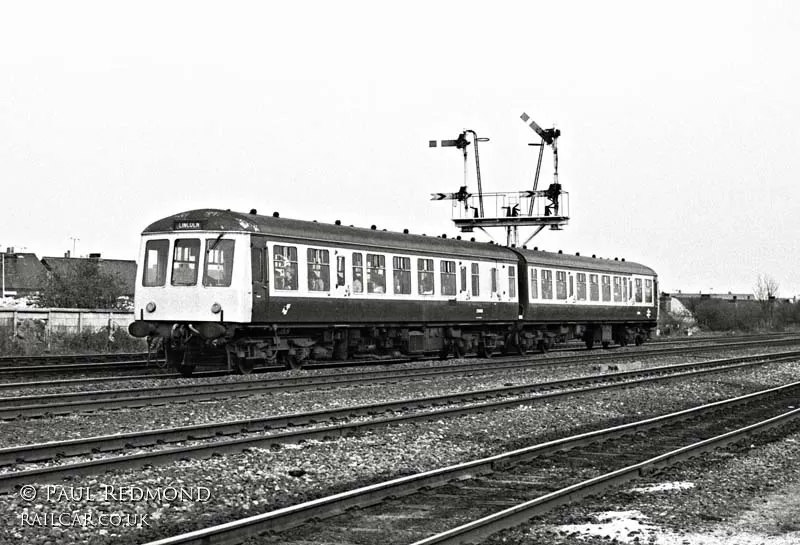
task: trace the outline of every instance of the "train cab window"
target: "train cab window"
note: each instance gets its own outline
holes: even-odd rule
[[[552,275],[552,271],[547,269],[541,269],[541,291],[542,299],[553,299],[553,290]]]
[[[385,258],[383,255],[371,254],[367,254],[367,283],[368,293],[376,293],[381,294],[386,292]]]
[[[584,301],[587,299],[586,278],[586,273],[576,273],[577,291],[576,297],[578,301]]]
[[[395,294],[411,294],[411,259],[406,257],[399,257],[395,256],[393,259],[393,285]]]
[[[590,301],[600,301],[599,293],[598,274],[590,274]]]
[[[309,291],[330,291],[330,275],[329,250],[316,249],[310,248],[307,251],[308,287]]]
[[[530,299],[538,299],[539,293],[538,286],[537,269],[533,268],[529,268],[530,284]]]
[[[622,279],[617,276],[613,276],[613,300],[616,302],[622,302]]]
[[[352,255],[352,259],[353,267],[352,265],[353,279],[353,293],[363,293],[363,254],[359,252],[354,252]]]
[[[200,239],[177,239],[175,243],[173,254],[173,263],[171,284],[178,286],[185,286],[196,285],[198,274],[198,265],[200,249]]]
[[[298,274],[297,247],[292,247],[275,245],[273,250],[274,258],[274,286],[276,290],[298,290]]]
[[[471,290],[472,296],[479,296],[480,292],[480,287],[479,266],[476,262],[471,265]]]
[[[516,282],[516,270],[515,266],[511,265],[508,270],[509,297],[514,298],[517,296],[516,291],[517,287]]]
[[[646,278],[645,283],[645,303],[653,303],[653,281]]]
[[[611,281],[609,275],[601,275],[602,291],[602,301],[611,301]]]
[[[638,278],[636,279],[635,280],[635,302],[640,303],[644,302],[643,301],[642,283],[642,279]]]
[[[442,295],[451,296],[456,295],[456,265],[455,261],[443,260],[440,262],[441,286]]]
[[[166,281],[166,275],[169,245],[169,241],[165,239],[149,240],[146,244],[144,262],[144,272],[142,281],[142,285],[147,287],[158,286],[164,286]]]
[[[566,277],[566,271],[556,271],[556,299],[563,300],[567,300]]]
[[[422,295],[430,295],[434,293],[434,263],[432,259],[426,259],[418,258],[418,293]]]
[[[336,268],[337,275],[336,288],[340,287],[345,285],[345,256],[337,256],[337,270]]]
[[[498,290],[498,273],[497,268],[492,267],[490,270],[491,289],[490,292],[495,294]]]
[[[216,239],[206,239],[206,263],[203,278],[203,286],[223,286],[227,287],[231,285],[235,242],[234,240]]]

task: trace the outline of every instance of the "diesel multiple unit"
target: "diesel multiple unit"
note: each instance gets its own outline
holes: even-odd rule
[[[644,342],[657,322],[657,276],[652,269],[636,263],[552,253],[449,238],[424,236],[327,224],[204,208],[158,220],[143,231],[138,267],[135,300],[136,321],[129,328],[133,336],[163,338],[167,361],[185,375],[192,373],[200,354],[210,347],[225,351],[230,370],[248,374],[256,364],[278,363],[296,367],[308,360],[343,359],[386,355],[439,353],[442,357],[472,353],[487,357],[499,350],[521,353],[530,350],[546,351],[557,341],[580,337],[587,346]]]

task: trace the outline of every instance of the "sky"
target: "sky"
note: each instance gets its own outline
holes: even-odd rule
[[[559,128],[559,179],[569,198],[570,223],[561,231],[544,230],[528,244],[546,250],[624,258],[656,269],[662,291],[751,293],[760,274],[778,281],[780,296],[800,295],[800,154],[794,149],[800,142],[800,3],[787,1],[557,2],[235,2],[24,2],[0,0],[0,245],[46,256],[100,252],[104,258],[136,259],[141,230],[159,218],[195,208],[277,211],[284,217],[455,236],[450,203],[429,201],[432,192],[455,192],[463,182],[463,162],[457,149],[428,148],[428,140],[454,138],[466,128],[490,140],[480,145],[483,191],[519,191],[532,187],[537,137],[519,117],[525,111],[541,126]],[[552,181],[552,155],[547,151],[540,186]]]

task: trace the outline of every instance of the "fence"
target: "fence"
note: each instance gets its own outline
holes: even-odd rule
[[[96,332],[105,329],[110,332],[119,329],[127,331],[128,325],[135,320],[133,311],[109,310],[105,311],[82,309],[0,309],[0,327],[11,329],[15,335],[20,324],[27,321],[33,321],[42,324],[48,338],[55,332],[68,333]]]

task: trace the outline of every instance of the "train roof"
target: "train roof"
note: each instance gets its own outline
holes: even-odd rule
[[[580,269],[608,273],[637,274],[651,276],[655,276],[656,272],[652,269],[639,263],[621,260],[580,256],[526,249],[516,249],[531,265],[542,265],[557,268]]]
[[[312,242],[335,243],[377,247],[388,250],[445,254],[517,262],[517,256],[506,247],[486,243],[412,234],[307,221],[214,209],[200,209],[180,213],[158,220],[147,227],[142,234],[170,233],[200,231],[223,231],[253,233]]]

